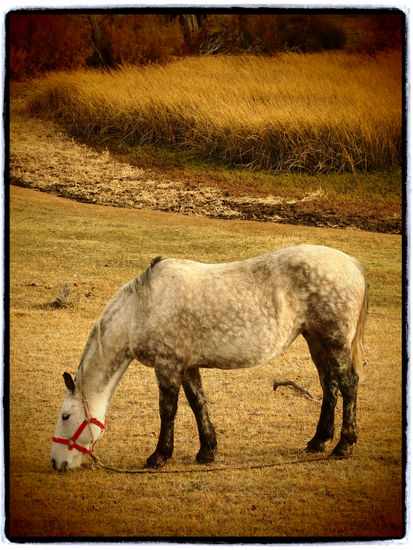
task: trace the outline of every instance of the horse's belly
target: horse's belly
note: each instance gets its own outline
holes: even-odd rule
[[[198,365],[202,367],[226,369],[246,368],[266,363],[274,357],[280,354],[288,347],[288,343],[276,337],[276,332],[268,328],[260,327],[255,327],[254,330],[239,331],[237,332],[232,329],[203,339],[199,347],[199,353],[194,349],[194,360]]]

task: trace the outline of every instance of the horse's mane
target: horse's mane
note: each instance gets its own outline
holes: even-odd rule
[[[152,260],[148,268],[139,275],[136,278],[122,286],[105,307],[98,321],[101,324],[104,320],[106,315],[110,310],[113,304],[117,303],[120,299],[135,293],[139,294],[146,289],[150,287],[150,282],[152,271],[155,265],[159,263],[163,258],[159,256]],[[98,326],[98,336],[100,331]]]
[[[162,256],[158,256],[152,260],[150,264],[147,269],[130,282],[125,285],[120,291],[131,293],[140,293],[144,289],[150,286],[150,280],[153,268],[156,264],[163,260]]]
[[[105,320],[113,305],[117,303],[120,299],[124,298],[132,294],[140,294],[147,289],[150,289],[150,280],[153,267],[160,262],[163,258],[159,256],[153,259],[147,269],[130,282],[123,285],[106,305],[95,325],[84,350],[80,363],[81,368],[84,359],[86,356],[92,340],[96,336],[100,357],[103,359],[102,335],[104,331],[104,326]]]

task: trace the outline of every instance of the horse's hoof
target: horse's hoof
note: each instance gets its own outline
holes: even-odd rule
[[[331,454],[331,456],[335,458],[342,459],[349,458],[352,454],[354,445],[347,442],[344,442],[340,441],[334,449]]]
[[[307,443],[307,447],[306,448],[307,452],[312,453],[324,452],[325,448],[325,442],[317,439],[313,439]]]
[[[155,452],[147,459],[145,466],[145,468],[158,469],[162,468],[165,464],[167,459]]]
[[[215,457],[215,451],[213,450],[208,450],[210,449],[206,450],[199,451],[196,457],[196,462],[200,464],[208,464],[214,461]]]

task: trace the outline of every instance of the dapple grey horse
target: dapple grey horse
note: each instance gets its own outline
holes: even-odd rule
[[[74,380],[68,372],[64,374],[67,390],[59,416],[51,450],[51,463],[59,471],[79,467],[85,454],[90,454],[105,428],[104,418],[109,401],[123,373],[133,359],[154,369],[159,386],[160,434],[156,450],[147,460],[146,467],[161,468],[173,452],[174,422],[181,385],[197,420],[201,448],[195,458],[200,463],[213,462],[217,444],[215,430],[210,420],[201,383],[200,368],[238,369],[266,363],[286,350],[300,333],[305,337],[318,372],[323,392],[321,412],[315,435],[306,446],[312,452],[323,451],[327,441],[333,438],[335,408],[339,390],[343,398],[343,416],[341,437],[332,454],[343,457],[349,455],[357,438],[356,417],[357,369],[362,361],[364,329],[367,311],[367,286],[361,265],[357,260],[335,249],[304,244],[289,247],[246,260],[220,264],[205,264],[183,259],[169,259],[155,258],[149,268],[119,290],[105,308],[90,334]]]

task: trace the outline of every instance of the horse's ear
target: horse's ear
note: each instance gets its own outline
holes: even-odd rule
[[[72,377],[69,373],[65,372],[64,371],[63,376],[67,389],[72,393],[76,392],[75,391],[75,384]]]

